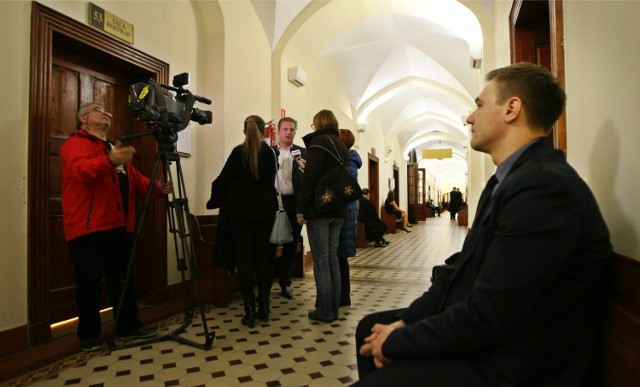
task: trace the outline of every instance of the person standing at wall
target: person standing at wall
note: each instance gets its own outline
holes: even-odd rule
[[[347,204],[347,215],[340,231],[338,250],[337,252],[340,270],[341,280],[341,289],[340,306],[346,306],[351,305],[350,292],[350,275],[348,258],[356,256],[357,234],[358,208],[358,201]],[[361,157],[355,149],[351,149],[355,141],[355,137],[349,129],[339,129],[339,137],[342,142],[349,151],[349,164],[348,168],[357,180],[358,172],[362,165]]]
[[[239,283],[244,303],[245,314],[241,321],[243,325],[254,328],[256,318],[268,322],[270,309],[270,292],[273,279],[273,246],[268,242],[277,206],[275,184],[277,158],[276,152],[263,141],[265,122],[260,116],[252,115],[245,118],[243,131],[245,138],[244,142],[233,149],[218,177],[212,183],[211,196],[207,204],[207,209],[220,208],[216,240],[216,265],[222,266],[220,260],[230,259],[225,263],[230,270],[237,269]],[[257,277],[258,285],[258,310],[256,314],[256,302],[254,290],[254,273]]]
[[[83,351],[95,351],[101,348],[100,292],[102,276],[106,279],[110,302],[116,315],[122,291],[121,281],[127,270],[132,244],[132,234],[136,223],[135,204],[136,195],[143,196],[152,182],[131,164],[136,150],[132,146],[115,145],[106,138],[111,125],[112,115],[99,103],[92,102],[80,108],[77,115],[79,128],[64,144],[60,151],[63,178],[62,201],[64,231],[73,265],[76,285],[76,299],[78,310],[78,323],[77,332]],[[144,338],[154,336],[159,330],[142,326],[131,280],[124,292],[124,300],[116,331],[121,338]],[[171,183],[156,182],[151,193],[156,198],[171,192]]]
[[[277,145],[273,148],[279,151],[279,168],[276,178],[276,187],[281,195],[284,209],[290,221],[292,229],[293,241],[282,246],[282,253],[278,273],[280,289],[280,295],[288,299],[293,299],[291,276],[294,262],[297,255],[297,248],[300,238],[302,227],[297,221],[296,214],[296,204],[303,182],[307,152],[306,148],[294,144],[294,140],[297,130],[297,121],[290,117],[284,117],[279,120],[277,127]]]
[[[302,138],[308,150],[308,157],[305,169],[305,177],[302,189],[297,204],[297,220],[300,225],[307,224],[307,232],[313,258],[313,267],[316,286],[316,309],[309,312],[308,317],[312,320],[322,322],[333,322],[339,317],[341,287],[340,270],[337,255],[340,230],[346,216],[346,205],[326,212],[321,212],[316,209],[314,198],[315,189],[321,176],[327,171],[341,165],[334,157],[318,146],[331,150],[336,149],[338,153],[338,157],[345,162],[350,159],[348,151],[339,139],[338,122],[334,114],[329,110],[323,110],[314,115],[312,127],[313,132]]]

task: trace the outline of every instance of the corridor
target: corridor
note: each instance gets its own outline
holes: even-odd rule
[[[460,249],[466,233],[466,227],[459,226],[446,213],[440,218],[430,218],[414,226],[411,233],[400,231],[396,234],[384,236],[392,243],[386,248],[374,248],[372,243],[357,251],[357,256],[350,260],[352,306],[342,308],[339,320],[330,324],[311,322],[307,317],[308,310],[313,309],[315,287],[311,268],[307,268],[305,278],[293,280],[294,300],[288,300],[279,296],[277,284],[273,289],[271,319],[268,323],[257,323],[255,328],[250,329],[239,324],[244,311],[240,296],[237,292],[228,308],[207,308],[206,314],[210,329],[216,330],[216,337],[212,349],[207,351],[180,344],[174,340],[109,352],[105,344],[101,352],[80,354],[55,363],[14,380],[10,385],[61,386],[271,386],[326,386],[349,385],[358,379],[356,365],[354,332],[361,317],[372,312],[406,306],[428,287],[432,267]],[[182,315],[160,322],[161,334],[173,331],[181,322]],[[202,330],[196,323],[184,336],[199,342]],[[197,315],[193,322],[200,322]]]

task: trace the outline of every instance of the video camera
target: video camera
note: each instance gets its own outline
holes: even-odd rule
[[[148,83],[140,82],[130,85],[128,100],[133,117],[142,121],[149,126],[158,127],[175,133],[184,129],[190,121],[194,121],[202,125],[212,123],[212,112],[198,109],[193,106],[196,101],[211,105],[211,100],[193,94],[183,87],[189,84],[189,73],[181,73],[173,77],[173,87],[161,84],[152,79]]]

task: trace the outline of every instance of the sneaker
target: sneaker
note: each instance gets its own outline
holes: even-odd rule
[[[380,241],[376,242],[375,241],[374,247],[385,247],[388,245],[383,243],[384,242],[378,242]]]
[[[81,343],[81,347],[82,351],[87,352],[94,352],[99,350],[102,348],[101,341],[98,339],[88,339],[86,340],[82,340]]]
[[[292,299],[293,297],[291,287],[287,286],[282,288],[280,294],[281,296],[288,299]]]
[[[120,335],[121,338],[130,339],[138,339],[149,338],[155,336],[156,336],[160,329],[151,327],[143,327],[145,326],[141,327],[136,331],[131,334],[127,335]]]

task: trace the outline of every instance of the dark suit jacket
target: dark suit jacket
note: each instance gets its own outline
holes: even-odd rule
[[[568,165],[562,152],[554,149],[542,138],[533,143],[518,159],[487,205],[487,210],[480,214],[465,241],[461,252],[452,258],[455,268],[449,279],[435,284],[399,316],[408,324],[407,328],[393,331],[383,346],[383,353],[393,359],[409,359],[450,356],[466,359],[493,386],[584,386],[594,356],[598,324],[603,275],[611,254],[608,230],[592,193],[573,168]]]
[[[292,179],[294,195],[297,197],[299,193],[302,188],[304,177],[304,172],[300,171],[299,167],[296,161],[292,159]],[[302,159],[307,159],[307,149],[303,147],[293,144],[290,149],[290,151],[296,150],[300,150]],[[278,146],[271,147],[278,152]]]

